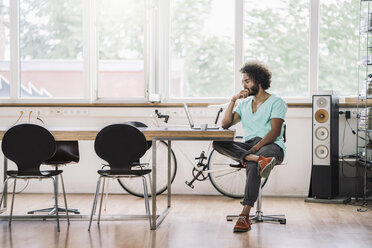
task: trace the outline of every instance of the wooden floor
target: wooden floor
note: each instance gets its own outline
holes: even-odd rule
[[[254,224],[250,232],[237,234],[233,233],[234,222],[226,222],[225,215],[239,213],[241,208],[239,201],[220,196],[173,196],[172,209],[157,231],[149,231],[149,222],[144,220],[126,221],[104,221],[99,225],[94,221],[91,231],[87,231],[89,221],[75,220],[68,226],[65,220],[61,221],[61,232],[57,234],[55,221],[13,221],[11,229],[6,221],[0,221],[0,247],[45,247],[49,248],[54,247],[154,247],[230,247],[234,248],[241,247],[348,247],[372,247],[372,211],[362,212],[356,211],[358,206],[311,203],[306,203],[300,198],[275,198],[267,197],[263,199],[264,214],[286,214],[287,224],[262,223]],[[143,199],[125,195],[110,195],[107,207],[106,214],[143,214],[145,211]],[[27,210],[45,207],[52,204],[53,200],[52,195],[18,194],[15,199],[15,214],[24,214]],[[78,207],[83,214],[89,214],[94,195],[68,195],[69,207]],[[161,197],[158,209],[165,207],[165,197]]]

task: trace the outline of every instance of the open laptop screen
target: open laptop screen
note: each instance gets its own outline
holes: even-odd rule
[[[194,124],[190,113],[188,107],[186,103],[184,103],[184,109],[189,123],[191,128],[195,127],[194,126]]]

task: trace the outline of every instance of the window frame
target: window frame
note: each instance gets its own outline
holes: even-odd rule
[[[80,98],[20,98],[20,59],[19,32],[20,0],[10,0],[10,98],[0,98],[0,103],[148,103],[152,102],[171,103],[180,103],[184,102],[197,103],[223,103],[229,100],[230,97],[184,98],[171,98],[169,94],[170,72],[169,46],[170,42],[170,11],[172,0],[166,0],[162,1],[154,0],[146,0],[145,41],[144,67],[145,73],[145,89],[144,98],[128,99],[98,99],[97,85],[98,71],[98,40],[97,31],[95,26],[96,14],[96,1],[83,0],[83,72],[84,96]],[[309,8],[309,53],[308,96],[304,97],[284,98],[287,103],[311,103],[311,94],[318,89],[319,57],[319,16],[320,0],[308,0]],[[234,63],[235,67],[234,80],[234,87],[236,93],[241,89],[241,77],[239,69],[243,63],[243,44],[244,0],[235,0],[235,56]]]

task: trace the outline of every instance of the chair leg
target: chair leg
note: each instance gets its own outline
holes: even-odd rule
[[[144,197],[145,203],[146,215],[147,213],[149,220],[150,228],[151,230],[151,217],[149,203],[148,191],[147,186],[147,182],[145,176],[142,176],[142,178],[144,189]]]
[[[101,223],[100,222],[101,213],[102,207],[103,198],[104,194],[105,184],[106,179],[104,176],[103,182],[101,196],[99,210],[97,224]],[[107,181],[109,181],[108,179]]]
[[[13,210],[14,200],[15,194],[16,182],[16,178],[14,178],[14,183],[13,188],[12,199],[11,206],[10,215],[9,222],[9,226],[11,226],[12,218]]]
[[[150,187],[152,186],[152,182],[151,173],[148,174],[149,179],[149,183]]]
[[[67,219],[68,223],[69,226],[70,223],[69,216],[68,211],[69,213],[68,209],[66,195],[65,191],[64,182],[62,174],[60,174],[61,180],[62,188],[64,199],[65,206]]]
[[[109,184],[110,180],[107,180],[106,190],[105,201],[104,211],[108,210],[107,209],[108,196],[109,192]]]
[[[59,216],[58,207],[58,195],[57,190],[58,186],[56,178],[58,177],[56,175],[55,177],[51,177],[52,181],[53,179],[54,189],[55,203],[55,207],[56,211],[55,209],[57,224],[57,231],[60,232]]]
[[[97,181],[96,191],[93,204],[92,209],[90,220],[89,224],[88,231],[90,231],[90,229],[92,221],[93,216],[95,212],[96,208],[97,199],[100,186],[101,178],[101,176],[100,176]]]
[[[8,181],[11,177],[8,177],[4,182],[3,187],[2,194],[0,202],[0,208],[1,208],[4,198],[5,194],[5,191]]]

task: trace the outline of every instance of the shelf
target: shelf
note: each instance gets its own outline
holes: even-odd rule
[[[362,146],[358,146],[358,148],[364,148],[362,149],[372,150],[372,147]]]
[[[367,161],[360,159],[358,159],[355,164],[358,166],[361,166],[366,168],[367,169],[372,170],[372,160]]]
[[[359,127],[358,131],[361,132],[365,132],[372,133],[372,130],[368,129],[360,129]]]
[[[358,121],[356,143],[357,156],[355,164],[356,166],[361,168],[364,172],[364,196],[366,199],[367,191],[367,185],[366,175],[367,170],[372,170],[372,142],[370,139],[372,131],[371,124],[371,108],[368,108],[368,103],[372,97],[369,93],[371,92],[371,84],[369,74],[372,73],[372,47],[372,6],[369,5],[372,0],[360,0],[359,25],[359,47],[358,51],[359,59],[357,63],[358,69],[358,87],[357,110],[359,120]],[[366,76],[361,76],[366,73]]]
[[[367,96],[363,95],[365,96],[360,96],[358,97],[362,100],[367,99],[372,99],[372,96]]]
[[[359,62],[358,65],[360,67],[365,67],[372,66],[372,62],[371,62],[367,64],[363,62]]]

